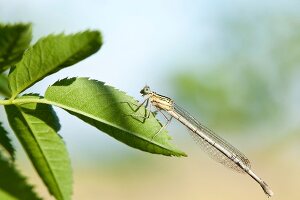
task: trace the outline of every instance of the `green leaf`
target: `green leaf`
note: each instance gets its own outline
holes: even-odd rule
[[[18,199],[12,196],[6,192],[2,190],[1,189],[0,187],[0,199],[9,200],[18,200]]]
[[[18,94],[46,76],[54,73],[58,71],[63,68],[70,66],[82,60],[96,52],[101,47],[102,41],[101,37],[100,32],[96,31],[87,31],[79,33],[72,35],[66,35],[62,34],[58,35],[51,35],[47,37],[41,39],[33,46],[28,49],[24,54],[22,59],[11,72],[9,75],[9,82],[10,88],[12,92],[12,98],[16,97]]]
[[[10,105],[5,107],[9,122],[11,126],[40,176],[48,188],[50,193],[55,196],[59,200],[64,200],[71,199],[72,187],[72,175],[70,163],[65,145],[62,139],[57,133],[60,127],[57,116],[51,106],[44,104],[28,103],[21,106]],[[28,98],[33,99],[39,99],[35,96],[23,96],[22,99]]]
[[[0,145],[6,150],[13,160],[15,159],[15,150],[11,142],[11,140],[8,136],[8,135],[7,131],[3,128],[1,122],[0,123]]]
[[[2,157],[1,152],[0,154],[0,199],[3,200],[13,200],[17,199],[22,200],[36,200],[40,199],[33,190],[33,187],[27,183],[26,179],[22,176],[12,163],[8,162],[7,160]]]
[[[154,139],[151,138],[160,130],[161,125],[152,114],[146,120],[138,116],[145,116],[145,107],[141,107],[138,111],[134,113],[133,109],[136,108],[137,101],[123,92],[96,80],[90,80],[86,78],[72,78],[70,79],[64,79],[56,83],[48,88],[45,95],[45,99],[52,104],[60,107],[88,123],[118,140],[132,147],[152,153],[167,155],[186,156],[184,152],[177,150],[174,146],[169,143],[170,138],[167,134],[165,130],[161,131]]]
[[[0,74],[0,94],[2,94],[7,97],[9,97],[11,94],[10,90],[8,86],[8,80],[6,76],[2,74]]]
[[[9,68],[11,66],[15,64],[19,61],[20,61],[24,52],[28,47],[31,41],[32,37],[32,35],[31,24],[23,24],[5,25],[1,25],[0,23],[0,72],[2,72]]]

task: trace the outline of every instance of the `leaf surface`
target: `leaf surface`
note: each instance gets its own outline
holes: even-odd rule
[[[13,160],[15,159],[15,150],[12,144],[11,140],[8,136],[8,132],[4,129],[0,121],[0,144],[8,153]]]
[[[166,130],[161,131],[156,137],[152,137],[160,130],[161,125],[152,114],[146,119],[142,118],[146,115],[146,110],[143,105],[136,113],[134,110],[137,106],[138,102],[123,92],[116,89],[101,82],[84,78],[72,78],[70,79],[64,79],[56,83],[48,88],[45,95],[45,99],[54,105],[58,106],[88,123],[118,140],[132,147],[152,153],[167,155],[186,156],[185,153],[175,148],[170,142],[170,138],[167,134]]]
[[[54,111],[51,106],[44,104],[28,103],[20,106],[10,105],[5,107],[6,112],[11,126],[40,176],[48,188],[50,193],[55,196],[59,200],[66,200],[71,199],[72,187],[72,175],[70,162],[65,145],[61,137],[57,133],[60,127],[58,120]],[[23,98],[40,98],[35,96],[24,96]]]
[[[0,23],[0,73],[4,71],[21,60],[22,56],[24,52],[28,47],[31,41],[32,37],[32,35],[31,24],[21,24],[1,25]]]
[[[6,97],[10,97],[11,93],[11,92],[8,86],[8,81],[7,77],[3,74],[0,74],[0,94],[4,95]]]
[[[7,161],[0,153],[0,199],[3,200],[38,200],[40,199],[33,190],[33,187],[27,183],[26,179],[21,175],[17,169],[16,169],[14,164]]]
[[[28,49],[24,54],[23,58],[9,74],[9,82],[10,88],[12,92],[12,98],[16,97],[18,94],[45,77],[58,71],[63,68],[70,66],[82,60],[96,52],[101,47],[102,41],[101,37],[100,32],[96,31],[86,31],[71,35],[58,34],[60,35],[50,35],[46,37],[41,39],[33,46]]]

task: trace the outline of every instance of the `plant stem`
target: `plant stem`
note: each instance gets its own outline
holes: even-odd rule
[[[8,105],[12,104],[11,100],[0,100],[0,105]]]
[[[49,104],[53,104],[53,103],[48,101],[45,99],[29,98],[24,99],[26,98],[22,99],[12,99],[4,100],[0,100],[0,105],[6,105],[19,104],[34,103],[40,103]]]

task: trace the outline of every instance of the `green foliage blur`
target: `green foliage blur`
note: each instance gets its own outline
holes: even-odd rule
[[[266,133],[272,133],[275,127],[280,126],[280,128],[292,126],[300,127],[288,121],[295,106],[294,99],[295,88],[296,84],[299,95],[300,55],[300,22],[295,17],[291,16],[280,17],[272,16],[262,18],[258,15],[257,17],[225,18],[222,23],[222,30],[224,34],[219,47],[224,54],[218,58],[217,56],[211,55],[213,61],[209,64],[205,63],[201,63],[196,66],[192,66],[190,70],[174,73],[170,79],[173,81],[175,97],[181,101],[187,103],[190,108],[195,108],[194,113],[200,113],[200,118],[217,128],[230,130],[234,133],[242,133],[241,130],[252,130],[259,127],[263,127],[268,130]],[[246,131],[248,134],[252,131]]]

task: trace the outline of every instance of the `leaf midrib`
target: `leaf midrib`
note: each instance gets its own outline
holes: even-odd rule
[[[29,129],[30,129],[30,132],[38,147],[41,153],[44,160],[45,160],[48,167],[49,170],[50,168],[50,172],[53,178],[54,177],[55,177],[54,180],[57,190],[58,188],[59,194],[61,199],[63,199],[63,195],[61,190],[60,189],[59,185],[56,179],[56,176],[54,174],[50,164],[49,163],[48,159],[46,159],[45,155],[44,157],[44,152],[42,147],[40,145],[38,141],[33,133],[33,128],[32,128],[30,123],[27,122],[31,121],[26,117],[26,113],[18,106],[16,106],[18,110],[19,110],[23,117],[25,119]]]
[[[161,148],[168,151],[171,155],[175,154],[170,152],[173,152],[165,146],[155,142],[156,141],[151,141],[147,138],[145,138],[126,129],[117,125],[102,119],[95,116],[87,113],[62,104],[57,103],[46,99],[47,98],[41,99],[33,99],[27,98],[25,99],[17,99],[13,100],[13,103],[17,104],[19,103],[23,104],[28,103],[41,103],[56,106],[66,110],[70,111],[83,115],[83,116],[91,118],[95,120],[103,123],[121,130],[133,136],[148,142],[160,147]]]
[[[28,73],[30,77],[30,82],[29,80],[30,84],[26,86],[26,84],[23,84],[23,86],[19,87],[16,88],[20,88],[19,90],[15,90],[15,94],[10,98],[13,99],[19,94],[23,91],[25,90],[43,78],[43,76],[40,77],[36,80],[31,79],[31,75],[32,74]],[[90,38],[89,41],[83,45],[80,45],[82,46],[70,56],[67,58],[62,60],[64,61],[62,62],[57,66],[51,70],[47,71],[46,69],[46,73],[43,75],[45,76],[53,71],[58,68],[69,59],[79,52],[81,51],[81,49],[85,47],[85,45],[90,43]],[[17,81],[15,78],[16,82],[16,86],[17,86]],[[33,45],[32,49],[34,47]],[[21,59],[20,63],[22,61]]]

